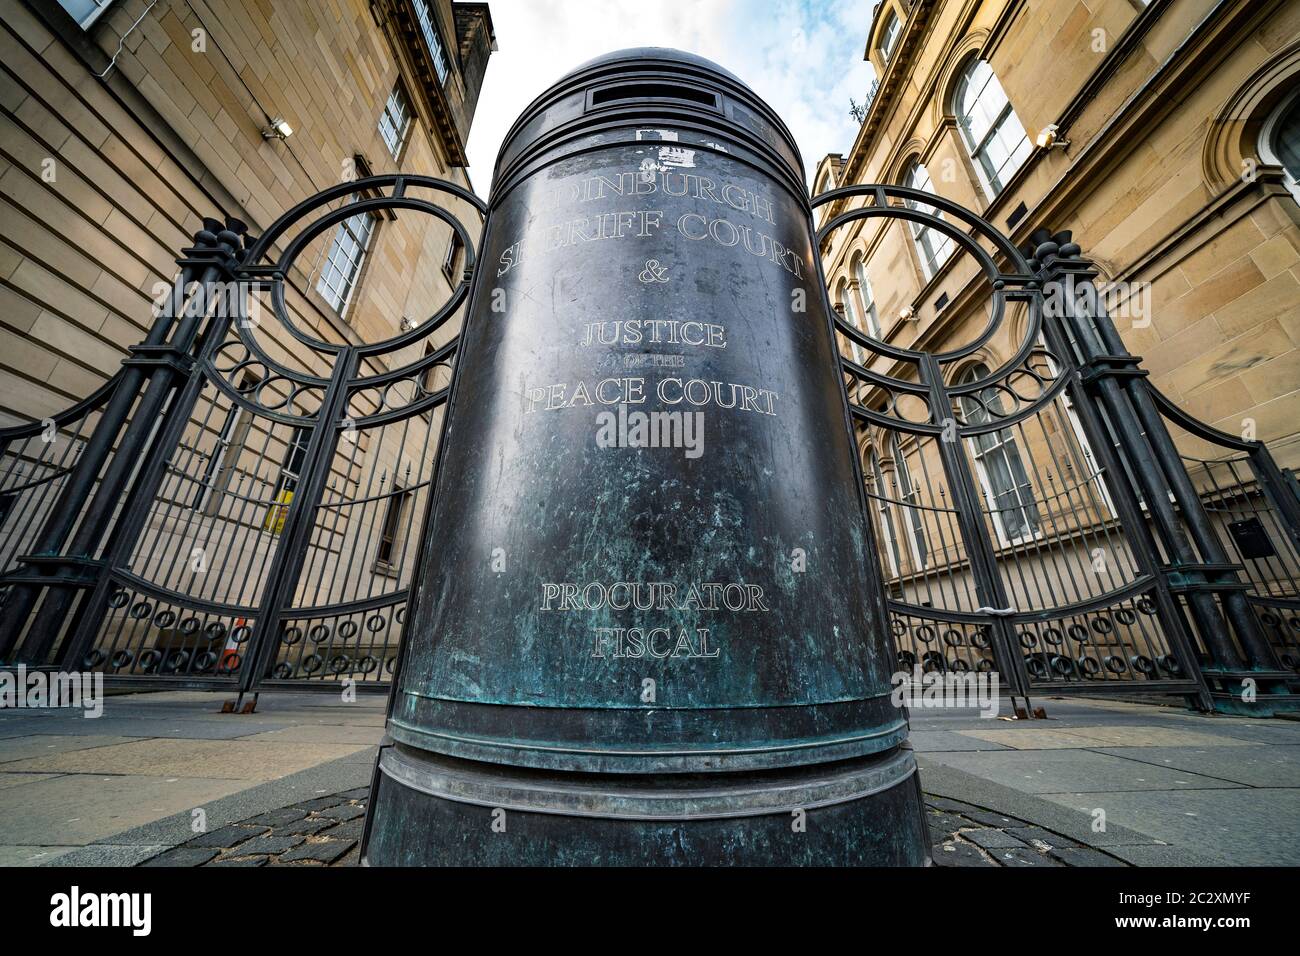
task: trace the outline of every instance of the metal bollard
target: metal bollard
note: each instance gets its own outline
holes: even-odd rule
[[[698,865],[702,864],[921,865],[928,862],[927,838],[904,712],[890,703],[892,654],[881,582],[812,234],[810,207],[798,150],[781,120],[734,75],[699,57],[671,50],[637,49],[601,56],[564,77],[528,106],[502,145],[440,453],[438,475],[404,639],[404,654],[372,794],[363,853],[369,865]]]

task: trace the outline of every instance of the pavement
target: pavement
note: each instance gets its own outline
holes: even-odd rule
[[[350,703],[333,694],[263,693],[254,714],[220,714],[226,695],[196,692],[162,692],[110,696],[97,720],[62,709],[0,710],[0,865],[352,865],[382,725],[385,701],[365,695]],[[981,718],[974,710],[912,710],[912,738],[920,766],[938,866],[1300,865],[1300,721],[1200,715],[1173,707],[1079,699],[1035,698],[1049,718],[1017,721]]]

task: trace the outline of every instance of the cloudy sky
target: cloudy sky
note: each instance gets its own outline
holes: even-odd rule
[[[848,151],[858,126],[849,114],[851,97],[861,103],[871,80],[871,67],[862,59],[873,5],[869,0],[542,0],[491,0],[490,6],[499,49],[490,59],[468,146],[474,189],[486,196],[490,187],[492,167],[501,139],[523,108],[549,84],[586,60],[612,50],[640,46],[671,46],[710,58],[743,79],[781,115],[798,141],[809,175],[823,154]]]

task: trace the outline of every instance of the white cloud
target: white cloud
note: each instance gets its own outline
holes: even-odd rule
[[[486,195],[499,143],[524,107],[550,84],[586,60],[617,49],[642,46],[670,46],[709,58],[742,78],[783,117],[798,142],[809,175],[823,154],[847,151],[858,128],[849,114],[849,97],[862,101],[872,73],[862,57],[872,8],[861,0],[700,0],[650,3],[640,0],[490,0],[499,48],[490,60],[468,147],[471,175],[476,188]]]

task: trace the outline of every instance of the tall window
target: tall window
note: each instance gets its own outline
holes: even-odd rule
[[[459,234],[453,230],[444,258],[442,270],[447,281],[454,286],[460,282],[463,276],[464,244]]]
[[[239,404],[232,402],[219,431],[211,453],[203,463],[203,472],[191,503],[193,510],[214,514],[232,473],[237,470],[237,463],[251,424],[251,417],[245,414]],[[257,376],[246,373],[240,381],[239,390],[242,394],[252,395],[260,380]]]
[[[885,550],[891,573],[895,577],[899,576],[901,561],[896,534],[894,529],[890,503],[890,497],[879,462],[878,457],[873,449],[869,454],[868,465],[874,486],[874,504],[884,540]]]
[[[393,159],[398,158],[411,122],[411,114],[408,100],[399,81],[392,90],[379,120],[378,129]]]
[[[916,223],[909,223],[915,245],[922,263],[923,272],[927,281],[935,274],[953,252],[954,244],[952,239],[926,226]],[[927,169],[918,159],[909,167],[905,180],[906,185],[919,190],[930,193],[934,192],[932,181]],[[909,201],[909,205],[924,212],[940,215],[933,206],[921,202]]]
[[[966,69],[956,93],[955,112],[967,148],[976,165],[989,196],[996,196],[1033,151],[1030,141],[996,76],[985,60],[972,60]]]
[[[345,312],[365,258],[374,227],[375,219],[371,213],[359,213],[340,223],[326,257],[316,289],[340,315]]]
[[[219,484],[228,469],[227,457],[230,453],[241,418],[241,406],[232,404],[221,427],[211,453],[204,462],[203,473],[195,492],[191,505],[194,510],[204,511],[213,499],[218,490]]]
[[[448,63],[442,42],[434,21],[434,15],[428,4],[428,0],[413,0],[419,26],[428,48],[440,83],[445,83],[448,73]]]
[[[1080,479],[1088,482],[1088,488],[1096,493],[1109,516],[1114,516],[1116,513],[1107,482],[1107,478],[1095,457],[1080,419],[1067,389],[1060,392],[1060,401],[1076,441],[1078,452],[1082,459],[1078,466],[1084,472]],[[1040,335],[1038,341],[1050,375],[1055,378],[1061,374],[1060,368]]]
[[[903,23],[893,11],[888,11],[886,15],[886,19],[882,28],[881,37],[879,48],[882,58],[887,63],[891,57],[897,45]]]
[[[913,558],[917,569],[926,568],[928,561],[928,550],[925,534],[920,493],[914,483],[897,434],[893,438],[894,461],[898,498],[907,517],[905,526],[907,530]]]
[[[310,429],[298,427],[294,429],[290,438],[279,476],[272,492],[271,499],[273,503],[269,508],[263,526],[274,534],[279,534],[282,530],[292,501],[301,477],[311,433]]]
[[[393,573],[400,564],[402,555],[399,546],[399,539],[406,517],[407,505],[413,492],[396,485],[388,498],[384,515],[380,530],[380,537],[377,546],[375,563],[377,572],[386,573]]]
[[[881,338],[881,328],[872,290],[867,274],[864,260],[860,256],[853,262],[853,271],[858,284],[858,288],[865,324],[863,329],[876,338]]]
[[[1260,153],[1264,162],[1275,163],[1283,167],[1286,183],[1293,196],[1300,202],[1300,89],[1284,100],[1265,123],[1261,132]]]
[[[851,326],[860,330],[862,326],[857,315],[855,306],[852,299],[852,293],[847,280],[841,280],[838,289],[838,295],[839,303],[842,307],[845,321]],[[850,340],[850,346],[853,359],[861,365],[863,357],[861,349],[857,342]]]
[[[1030,483],[1011,427],[974,435],[970,440],[977,471],[1000,543],[1010,544],[1033,537],[1038,531],[1039,517]],[[986,424],[1001,416],[1004,410],[998,391],[991,386],[973,395],[964,395],[959,398],[966,423],[974,425]],[[985,364],[975,364],[958,377],[957,384],[965,384],[988,377],[991,373]]]

